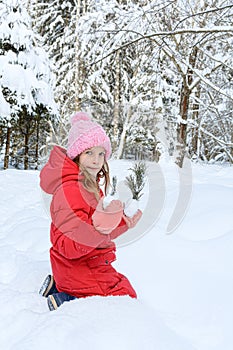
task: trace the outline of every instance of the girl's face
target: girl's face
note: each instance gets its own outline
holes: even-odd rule
[[[79,160],[79,164],[88,171],[89,175],[90,173],[95,179],[98,173],[101,169],[105,161],[105,149],[102,147],[97,146],[86,150],[82,153],[80,155]]]

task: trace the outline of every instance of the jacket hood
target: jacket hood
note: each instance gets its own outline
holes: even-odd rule
[[[43,191],[50,194],[54,194],[58,187],[68,181],[77,181],[78,179],[79,169],[78,165],[71,160],[66,154],[66,150],[56,145],[52,150],[48,161],[42,169],[40,173],[40,185]]]

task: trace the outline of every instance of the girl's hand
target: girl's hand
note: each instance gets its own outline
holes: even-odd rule
[[[123,212],[123,205],[121,201],[117,200],[112,200],[105,210],[103,207],[103,198],[101,198],[97,206],[95,211],[92,216],[93,227],[94,226],[96,230],[103,234],[108,234],[112,232],[119,224],[122,218]]]
[[[123,205],[121,201],[119,200],[112,200],[107,206],[104,211],[110,213],[115,213],[120,211],[123,210]]]
[[[142,215],[142,212],[139,208],[138,211],[136,213],[133,217],[128,217],[125,215],[123,215],[123,217],[128,227],[128,228],[132,228],[136,226],[136,225],[140,219]]]

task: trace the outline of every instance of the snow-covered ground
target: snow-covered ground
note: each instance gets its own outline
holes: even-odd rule
[[[164,198],[163,206],[153,227],[144,235],[131,244],[126,244],[118,248],[116,268],[127,276],[138,293],[138,299],[134,300],[127,297],[94,297],[76,300],[65,304],[53,313],[48,310],[45,298],[38,295],[38,290],[46,274],[50,272],[49,255],[49,219],[44,209],[44,204],[39,187],[39,171],[29,171],[9,170],[0,172],[0,303],[0,348],[4,350],[50,349],[115,350],[233,350],[233,344],[233,167],[222,166],[192,165],[192,196],[186,214],[177,229],[172,234],[166,234],[167,227],[179,195],[182,186],[179,182],[177,169],[171,163],[163,161],[161,165],[166,195],[157,198]],[[112,174],[124,174],[131,164],[125,161],[114,161],[110,163]],[[151,186],[144,195],[144,202],[152,190]],[[148,206],[144,203],[146,210],[148,215]]]

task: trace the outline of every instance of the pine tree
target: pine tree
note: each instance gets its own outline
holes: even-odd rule
[[[85,65],[82,59],[80,44],[79,25],[80,18],[88,9],[89,0],[81,0],[77,1],[73,0],[64,1],[60,0],[31,0],[35,27],[43,37],[44,45],[48,48],[49,56],[53,63],[56,77],[55,96],[56,100],[59,101],[59,111],[65,125],[71,114],[83,108],[83,87],[85,76]]]
[[[42,47],[41,39],[37,34],[33,32],[31,25],[31,19],[27,12],[24,1],[16,0],[3,0],[0,5],[0,14],[1,18],[0,33],[0,45],[1,75],[0,81],[1,89],[1,98],[4,102],[0,107],[1,122],[6,131],[5,157],[4,168],[8,168],[11,144],[16,143],[15,151],[22,149],[25,169],[29,168],[30,146],[30,137],[35,132],[38,120],[47,117],[49,113],[53,113],[56,109],[52,91],[52,80],[49,61],[46,53]]]

